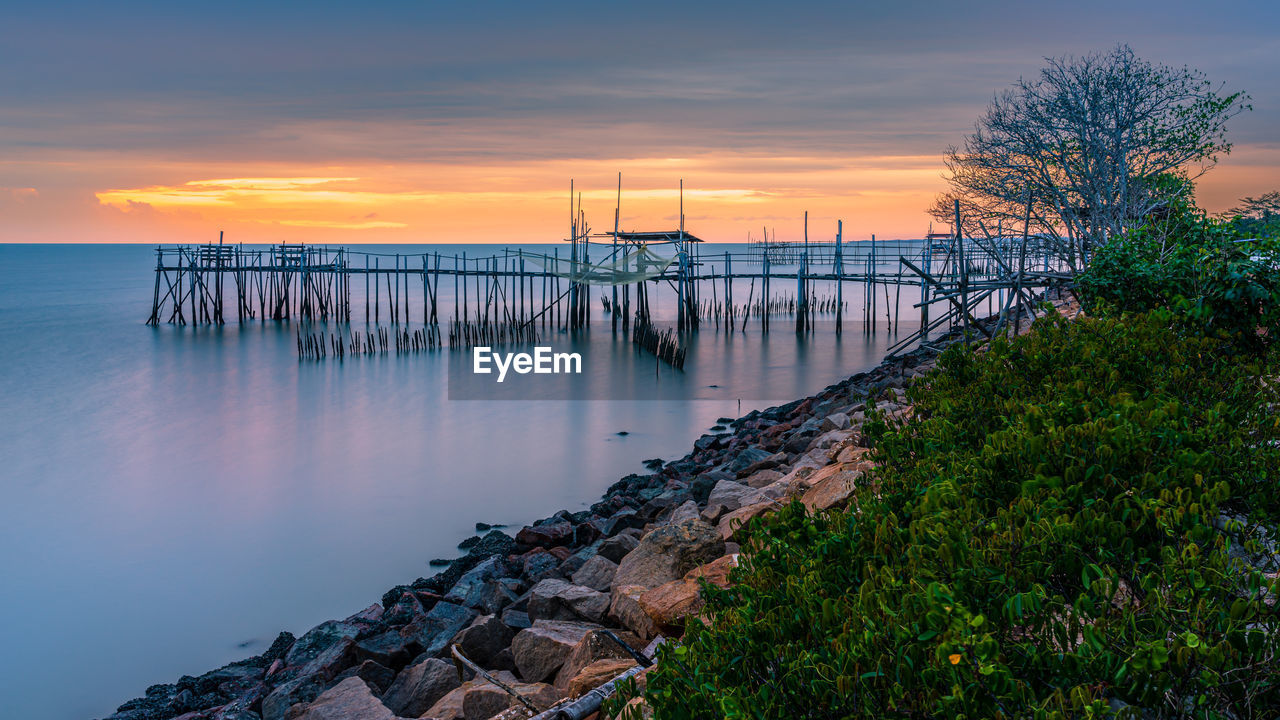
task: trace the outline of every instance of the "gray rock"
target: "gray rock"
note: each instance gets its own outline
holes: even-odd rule
[[[409,639],[413,641],[423,654],[430,656],[439,655],[455,635],[479,614],[474,610],[447,602],[440,601],[430,611],[405,627],[401,632]]]
[[[728,511],[732,511],[744,506],[758,502],[759,491],[735,480],[723,480],[715,485],[708,498],[707,507],[722,506]]]
[[[286,714],[291,707],[296,704],[309,702],[317,697],[324,688],[324,681],[316,677],[300,677],[284,683],[278,686],[263,699],[261,708],[263,720],[284,720]]]
[[[397,716],[417,718],[421,715],[450,691],[460,686],[457,671],[452,663],[435,658],[431,658],[406,668],[399,673],[383,697],[381,702]]]
[[[621,561],[624,557],[639,545],[639,540],[635,535],[627,533],[620,533],[602,541],[598,550],[598,555],[616,563]]]
[[[509,645],[515,631],[504,623],[496,615],[486,615],[477,618],[454,637],[452,641],[468,658],[484,667],[489,667],[491,659]]]
[[[285,656],[284,661],[286,666],[304,666],[335,644],[342,640],[356,637],[359,631],[355,624],[335,621],[328,621],[313,628],[296,641]]]
[[[823,431],[844,430],[850,427],[850,417],[844,413],[834,413],[826,417],[823,421],[820,429]]]
[[[583,619],[594,622],[602,620],[609,605],[609,597],[603,593],[584,586],[578,585],[562,580],[549,578],[539,582],[531,591],[528,607],[529,616],[535,623],[539,620],[566,620]]]
[[[726,468],[728,472],[737,475],[756,463],[767,460],[772,454],[765,450],[755,447],[749,447],[735,454],[732,460],[728,463]]]
[[[350,668],[338,675],[335,680],[341,681],[349,677],[358,677],[366,682],[374,694],[381,694],[391,685],[396,675],[395,671],[372,660],[365,660],[358,666]]]
[[[601,592],[607,592],[610,588],[618,567],[617,563],[597,554],[587,561],[572,577],[572,581],[577,584],[588,587]]]
[[[495,613],[499,611],[513,600],[514,593],[504,591],[509,589],[500,580],[506,573],[506,568],[501,558],[494,556],[481,562],[464,574],[459,579],[444,597],[446,601],[479,610],[487,614]]]

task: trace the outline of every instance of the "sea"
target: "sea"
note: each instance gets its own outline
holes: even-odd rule
[[[502,396],[451,387],[450,375],[474,361],[465,349],[300,359],[296,343],[305,326],[295,321],[235,320],[214,326],[147,325],[155,287],[156,248],[144,245],[0,244],[0,695],[3,717],[31,720],[102,718],[149,687],[261,653],[283,629],[299,635],[323,620],[345,617],[375,603],[388,588],[433,573],[429,560],[461,555],[456,543],[475,533],[476,521],[517,528],[558,511],[588,507],[619,477],[644,471],[645,459],[678,459],[718,421],[801,397],[877,364],[896,337],[916,329],[905,317],[898,331],[864,332],[859,291],[847,282],[844,332],[835,333],[829,315],[799,336],[790,317],[776,316],[766,334],[755,317],[732,329],[707,321],[687,339],[683,371],[659,362],[615,331],[600,296],[612,288],[593,288],[589,329],[572,335],[548,327],[538,342],[581,355],[584,392]],[[354,248],[379,254],[493,254],[492,246],[394,246]],[[674,321],[673,290],[651,283],[656,323]],[[326,332],[365,332],[363,297],[356,297],[351,326],[326,326]],[[736,279],[731,288],[739,305],[761,289]],[[422,313],[420,290],[413,289],[409,318]],[[442,282],[438,303],[452,303],[452,287]],[[706,257],[744,247],[703,248]],[[909,308],[918,296],[891,299]]]

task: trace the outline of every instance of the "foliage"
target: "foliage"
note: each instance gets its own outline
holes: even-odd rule
[[[978,223],[991,230],[1002,224],[1020,228],[1029,215],[1031,232],[1062,240],[1063,256],[1078,268],[1088,250],[1141,224],[1169,201],[1168,186],[1155,180],[1172,174],[1194,179],[1232,149],[1225,136],[1228,119],[1250,108],[1246,94],[1222,92],[1196,70],[1154,64],[1136,57],[1130,48],[1122,45],[1111,51],[1077,58],[1049,58],[1037,78],[1019,80],[1011,89],[998,93],[961,148],[951,147],[946,158],[950,191],[930,210],[938,221],[952,222],[954,201],[959,201],[967,232],[974,235]]]
[[[683,643],[663,646],[660,665],[649,676],[645,695],[657,718],[908,718],[1265,717],[1280,705],[1280,642],[1275,557],[1261,555],[1265,529],[1274,529],[1280,501],[1274,489],[1280,464],[1280,427],[1272,409],[1277,393],[1258,379],[1275,372],[1275,355],[1242,353],[1222,337],[1182,333],[1172,311],[1160,310],[1127,318],[1042,319],[1030,335],[989,345],[984,352],[951,348],[934,373],[908,390],[917,417],[907,425],[878,418],[863,427],[879,467],[855,494],[850,509],[809,515],[799,503],[753,522],[730,589],[705,588],[710,621],[688,623]]]
[[[1101,247],[1077,281],[1077,292],[1086,308],[1093,313],[1106,311],[1143,312],[1162,307],[1178,312],[1182,320],[1198,332],[1223,332],[1251,344],[1266,343],[1280,337],[1280,238],[1251,238],[1242,235],[1235,222],[1210,219],[1188,198],[1161,217]]]

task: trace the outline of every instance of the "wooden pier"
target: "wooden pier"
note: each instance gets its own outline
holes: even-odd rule
[[[745,251],[720,251],[680,227],[670,231],[589,233],[578,208],[566,247],[542,254],[514,248],[475,256],[465,252],[378,253],[343,247],[288,245],[249,247],[222,243],[157,247],[153,302],[148,324],[222,324],[228,321],[285,321],[398,328],[389,333],[341,331],[322,341],[299,329],[300,355],[323,355],[326,346],[340,356],[401,347],[416,350],[535,340],[539,333],[586,330],[597,297],[613,331],[643,330],[644,343],[683,363],[680,336],[707,327],[726,332],[767,331],[780,319],[800,333],[812,332],[819,317],[830,320],[838,334],[851,322],[865,333],[899,333],[892,350],[900,351],[956,326],[988,334],[975,320],[983,307],[1019,327],[1047,287],[1070,279],[1049,244],[1029,235],[965,238],[958,235],[911,240],[845,242],[841,223],[831,239],[810,242],[807,218],[803,243],[750,243]],[[675,301],[674,333],[658,342],[654,306]],[[422,324],[425,332],[403,330],[409,324]],[[904,318],[912,332],[898,332]]]

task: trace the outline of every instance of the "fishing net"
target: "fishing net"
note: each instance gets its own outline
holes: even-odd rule
[[[638,283],[662,275],[676,259],[676,255],[666,256],[660,255],[647,247],[642,247],[613,262],[594,263],[542,255],[522,255],[526,260],[542,268],[549,273],[581,284],[603,286],[612,286]]]

